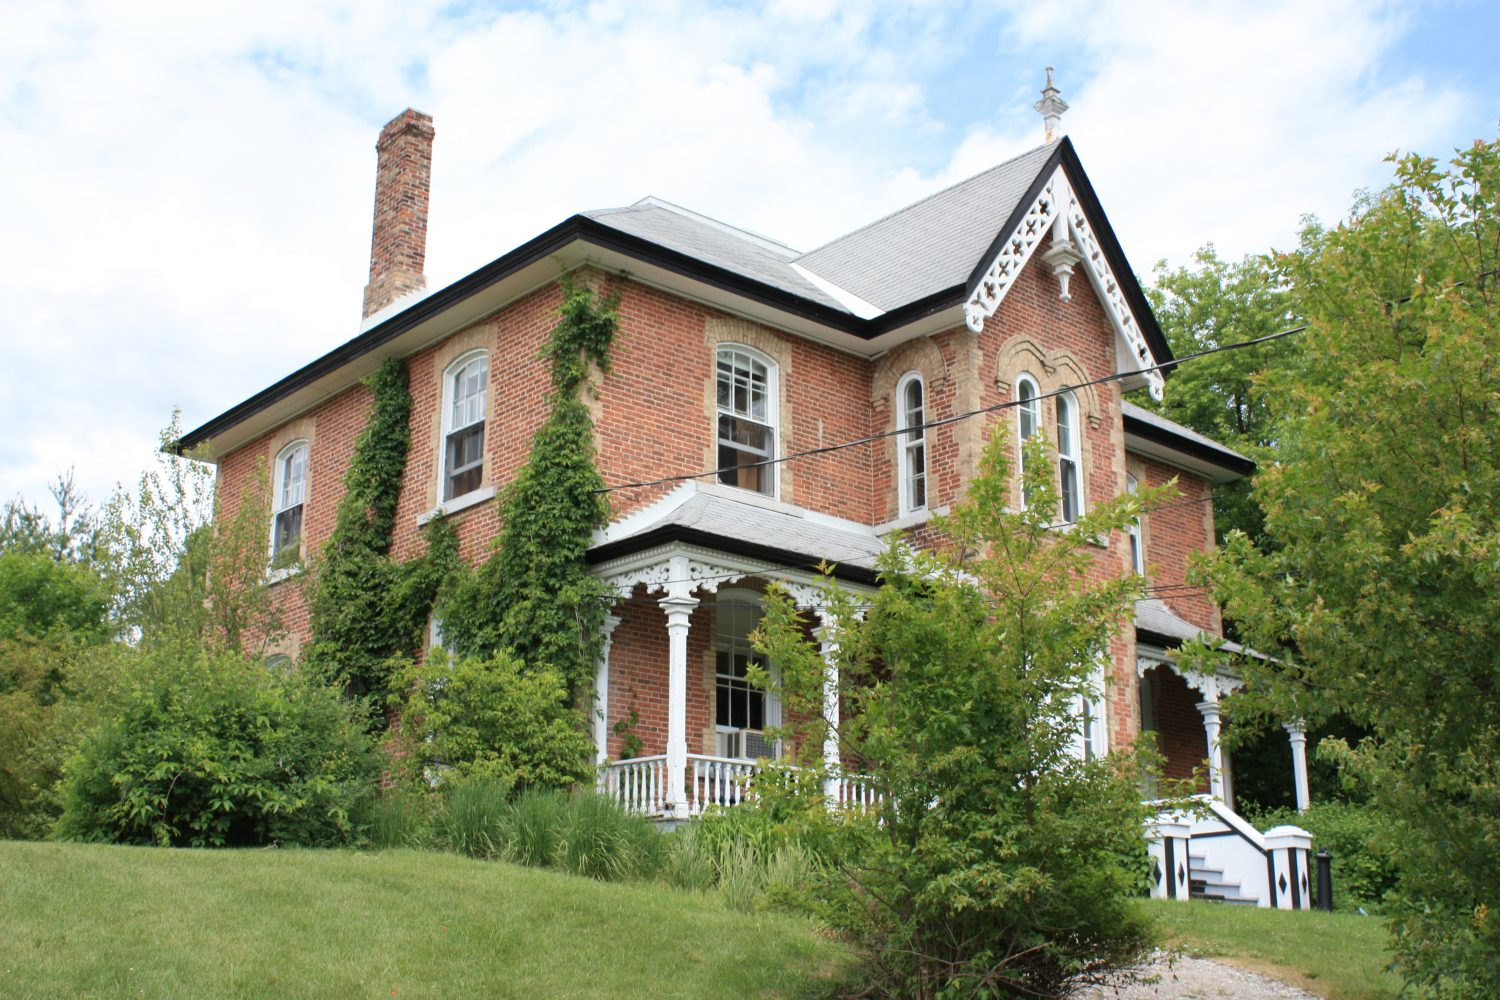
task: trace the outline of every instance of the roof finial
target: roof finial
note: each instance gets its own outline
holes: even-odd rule
[[[1034,108],[1044,118],[1044,142],[1049,145],[1058,139],[1061,115],[1069,108],[1068,103],[1061,99],[1059,90],[1053,84],[1053,66],[1046,66],[1046,86],[1042,91],[1042,99],[1035,103]]]

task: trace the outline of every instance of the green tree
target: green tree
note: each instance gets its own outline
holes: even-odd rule
[[[1340,712],[1372,733],[1344,758],[1348,772],[1368,785],[1374,806],[1396,825],[1400,883],[1393,898],[1396,955],[1407,979],[1445,995],[1489,996],[1500,983],[1500,628],[1500,314],[1495,306],[1500,252],[1500,141],[1483,141],[1461,153],[1447,170],[1420,156],[1398,158],[1392,187],[1358,202],[1348,221],[1334,228],[1308,227],[1298,250],[1277,258],[1276,270],[1310,324],[1294,364],[1267,373],[1263,393],[1277,426],[1278,460],[1257,477],[1255,491],[1271,545],[1258,548],[1244,535],[1234,534],[1201,571],[1250,645],[1277,658],[1248,660],[1241,666],[1252,687],[1241,707],[1314,723]]]
[[[1272,273],[1269,259],[1250,255],[1236,263],[1222,260],[1211,243],[1198,250],[1191,265],[1169,270],[1163,260],[1155,268],[1155,285],[1146,291],[1175,356],[1180,357],[1280,332],[1296,324],[1294,301],[1286,285]],[[1139,398],[1143,405],[1261,462],[1272,456],[1275,437],[1272,412],[1258,378],[1264,372],[1290,363],[1302,346],[1296,337],[1286,337],[1250,348],[1224,351],[1197,359],[1174,370],[1162,402]],[[1258,541],[1262,533],[1262,514],[1242,481],[1215,490],[1215,526],[1220,539],[1236,528]]]
[[[1004,433],[993,436],[964,500],[936,524],[943,540],[936,551],[892,547],[879,564],[881,586],[867,604],[833,586],[824,598],[834,619],[842,700],[838,737],[845,762],[872,781],[880,802],[870,814],[852,812],[816,836],[835,839],[839,866],[817,891],[829,920],[867,946],[884,996],[1057,996],[1091,982],[1107,982],[1140,957],[1149,935],[1126,898],[1143,887],[1146,869],[1140,763],[1132,751],[1087,759],[1077,751],[1081,699],[1095,694],[1112,639],[1143,585],[1139,577],[1101,579],[1094,573],[1093,540],[1118,534],[1164,491],[1146,490],[1096,506],[1071,530],[1055,530],[1057,497],[1041,442],[1027,443],[1027,510],[1013,511]],[[784,734],[801,769],[756,782],[763,803],[795,818],[777,788],[816,797],[825,778],[821,753],[830,728],[823,710],[823,657],[806,636],[807,623],[787,595],[773,588],[756,644],[777,666],[790,731]],[[826,812],[814,797],[801,810],[802,823],[826,823]]]

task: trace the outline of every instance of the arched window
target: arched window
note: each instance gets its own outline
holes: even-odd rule
[[[762,464],[775,456],[775,401],[774,366],[757,352],[738,346],[723,346],[717,350],[717,460],[718,482],[771,496],[775,493],[774,465]]]
[[[475,491],[482,485],[487,403],[488,359],[484,350],[463,355],[447,369],[444,375],[442,501],[448,501]]]
[[[277,653],[266,656],[263,662],[264,667],[269,670],[285,672],[290,670],[292,666],[292,661],[290,656],[282,653]]]
[[[1144,575],[1145,565],[1141,519],[1137,516],[1127,528],[1130,547],[1131,565],[1133,572]],[[1135,494],[1138,489],[1138,480],[1133,474],[1127,474],[1126,481],[1127,494]]]
[[[1024,486],[1025,478],[1024,453],[1021,446],[1024,442],[1041,433],[1042,426],[1039,394],[1036,383],[1029,375],[1023,374],[1018,376],[1016,384],[1018,441],[1016,456],[1016,466],[1019,478],[1023,484],[1023,507],[1029,502],[1029,495]]]
[[[927,508],[927,473],[925,443],[925,390],[921,376],[914,372],[903,377],[897,388],[899,411],[899,426],[902,432],[898,437],[898,453],[900,480],[900,511],[904,515]]]
[[[307,441],[298,441],[286,446],[277,456],[273,474],[273,507],[271,560],[273,567],[282,567],[298,561],[301,556],[301,547],[304,503],[306,495],[309,446]]]
[[[1056,402],[1059,491],[1061,506],[1061,519],[1065,524],[1075,522],[1082,514],[1078,408],[1071,395],[1064,394],[1056,397]]]

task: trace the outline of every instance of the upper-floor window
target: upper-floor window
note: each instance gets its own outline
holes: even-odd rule
[[[1059,495],[1061,507],[1061,520],[1065,523],[1074,523],[1082,514],[1078,409],[1072,395],[1064,394],[1056,397],[1056,412],[1058,441],[1057,450]]]
[[[442,500],[447,501],[475,491],[482,485],[484,456],[488,368],[487,353],[480,351],[464,355],[449,367],[444,378]]]
[[[307,441],[299,441],[288,445],[277,456],[273,476],[273,508],[271,557],[273,565],[283,565],[300,559],[309,448]]]
[[[1029,501],[1029,492],[1025,487],[1025,472],[1023,443],[1040,433],[1042,426],[1039,393],[1035,381],[1028,375],[1019,375],[1016,382],[1018,442],[1016,456],[1016,465],[1022,486],[1022,502],[1024,507]]]
[[[745,347],[725,346],[717,351],[717,462],[719,483],[774,496],[775,466],[767,463],[775,456],[775,368],[767,359]]]
[[[923,381],[918,373],[910,373],[898,384],[897,397],[899,404],[899,426],[902,432],[898,437],[898,452],[900,476],[900,507],[902,515],[925,509],[927,505],[927,470],[925,444],[925,394]]]
[[[1145,563],[1141,519],[1137,516],[1127,527],[1130,549],[1132,571],[1140,575],[1145,573]],[[1127,493],[1134,494],[1138,489],[1138,479],[1133,475],[1127,473],[1126,482]]]

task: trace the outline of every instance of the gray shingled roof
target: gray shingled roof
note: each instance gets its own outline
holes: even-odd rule
[[[1195,640],[1200,634],[1216,638],[1213,633],[1192,624],[1174,613],[1160,599],[1146,599],[1135,601],[1135,627],[1140,630],[1183,641]],[[1235,653],[1244,652],[1244,647],[1231,641],[1219,639],[1220,645],[1224,650]]]
[[[888,311],[935,293],[965,283],[1057,146],[1051,143],[1029,151],[807,253],[797,260],[802,267]]]
[[[1129,401],[1121,399],[1122,416],[1136,419],[1223,454],[1228,457],[1244,462],[1251,462],[1252,460],[1220,443],[1187,427]]]
[[[766,240],[736,233],[731,227],[713,224],[689,213],[649,198],[632,206],[588,211],[584,215],[600,223],[738,274],[844,312],[849,310],[798,273],[790,264],[798,252]]]
[[[873,569],[877,557],[884,549],[884,543],[875,534],[830,525],[820,520],[700,492],[657,520],[644,524],[627,536],[610,540],[613,544],[669,526],[690,527],[728,539],[785,550],[807,557],[809,566],[823,560],[842,565]]]

